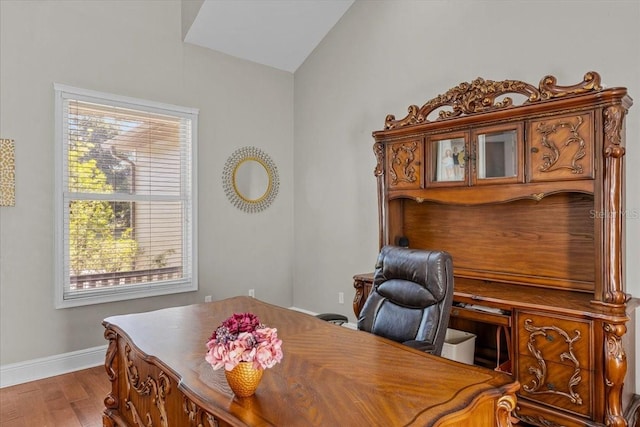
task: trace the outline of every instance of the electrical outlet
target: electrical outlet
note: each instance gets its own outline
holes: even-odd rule
[[[338,300],[339,304],[344,304],[344,294],[343,292],[339,292],[338,295]]]
[[[206,297],[205,295],[204,301],[206,302],[210,302],[212,301],[212,297],[211,295],[207,295]]]
[[[255,289],[249,289],[248,291],[248,295],[251,297],[255,298]]]

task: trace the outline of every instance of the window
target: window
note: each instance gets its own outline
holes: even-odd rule
[[[56,84],[54,88],[56,101],[56,307],[60,308],[197,290],[196,233],[196,182],[195,159],[197,126],[197,110],[84,90]]]

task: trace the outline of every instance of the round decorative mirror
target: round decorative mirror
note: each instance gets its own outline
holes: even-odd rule
[[[274,200],[278,192],[279,180],[276,166],[268,155],[256,147],[244,147],[235,151],[226,162],[223,173],[223,183],[226,195],[232,204],[238,208],[248,213],[259,212],[267,208]]]

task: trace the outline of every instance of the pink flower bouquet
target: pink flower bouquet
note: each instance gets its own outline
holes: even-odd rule
[[[231,371],[241,362],[252,362],[254,369],[265,369],[270,368],[281,361],[283,355],[281,347],[283,342],[277,337],[277,329],[265,327],[253,313],[237,313],[224,321],[213,333],[206,345],[208,349],[205,359],[216,370],[224,367],[226,371]]]

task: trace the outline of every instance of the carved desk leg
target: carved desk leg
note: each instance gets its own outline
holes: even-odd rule
[[[103,426],[108,427],[114,427],[115,423],[111,417],[112,412],[118,410],[117,388],[118,388],[118,358],[116,357],[117,353],[117,333],[111,329],[105,329],[104,336],[109,342],[105,358],[105,369],[108,377],[112,385],[112,391],[105,397],[104,401],[105,409],[103,415]]]

